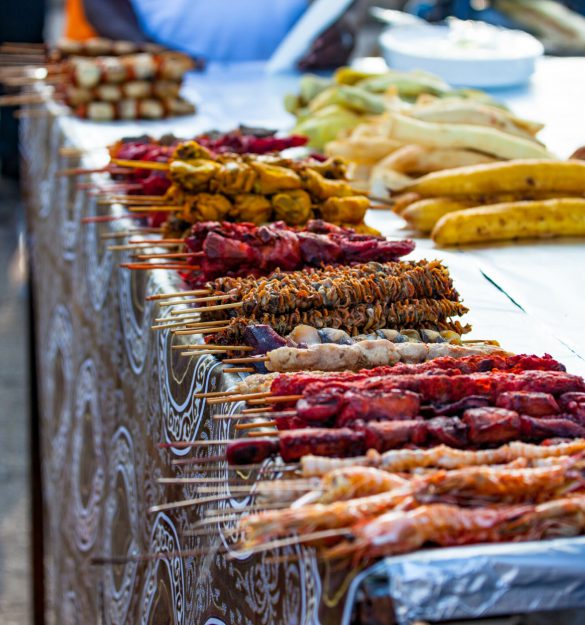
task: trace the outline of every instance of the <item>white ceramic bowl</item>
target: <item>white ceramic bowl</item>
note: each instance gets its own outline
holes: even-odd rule
[[[427,71],[437,75],[453,85],[483,88],[511,86],[526,83],[534,71],[536,59],[543,55],[544,49],[539,41],[525,32],[494,27],[483,23],[455,21],[448,26],[428,25],[396,27],[387,30],[379,37],[384,57],[390,67],[405,71],[417,69]]]

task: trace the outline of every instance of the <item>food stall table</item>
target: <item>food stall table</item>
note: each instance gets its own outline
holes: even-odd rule
[[[22,152],[30,236],[38,380],[45,539],[44,568],[48,623],[174,623],[178,625],[286,624],[333,624],[351,613],[345,597],[357,571],[334,573],[318,563],[310,550],[297,546],[285,549],[275,561],[273,553],[248,559],[220,553],[232,543],[232,521],[217,522],[215,535],[187,536],[187,531],[207,510],[241,508],[253,499],[230,493],[227,484],[217,484],[218,496],[197,507],[150,513],[149,508],[162,502],[197,497],[194,485],[170,488],[158,482],[160,477],[189,475],[189,465],[170,464],[193,454],[186,448],[161,449],[157,443],[225,438],[231,432],[227,421],[211,420],[211,413],[228,409],[193,397],[194,393],[228,389],[239,377],[225,374],[214,357],[180,358],[169,332],[151,332],[152,321],[166,312],[144,295],[180,289],[180,279],[163,271],[133,272],[118,267],[129,255],[108,251],[104,232],[126,228],[132,222],[82,225],[81,219],[103,211],[94,196],[78,186],[76,178],[56,176],[58,171],[77,164],[59,153],[62,146],[85,150],[79,165],[97,168],[107,162],[106,145],[124,136],[172,133],[185,137],[213,128],[228,130],[240,123],[285,129],[292,121],[282,108],[283,93],[296,90],[298,76],[266,76],[256,64],[236,68],[219,66],[188,79],[185,94],[199,104],[197,116],[157,122],[95,124],[57,115],[58,107],[49,104],[49,114],[31,114],[22,119]],[[575,373],[585,373],[585,339],[582,330],[584,246],[564,243],[509,245],[488,249],[440,251],[421,239],[414,257],[444,258],[468,307],[475,338],[497,338],[507,348],[520,352],[551,353]],[[573,97],[578,82],[566,78],[575,71],[575,60],[544,60],[531,88],[499,95],[506,101],[524,104],[537,119],[541,106],[551,148],[566,156],[580,140],[563,125],[579,122],[581,98]],[[394,215],[378,211],[368,220],[386,234],[404,236]],[[119,564],[92,565],[93,557],[123,557]],[[204,554],[179,557],[177,551],[205,549],[215,547]],[[132,556],[154,553],[169,555],[141,560]],[[237,412],[240,406],[231,404],[228,411]]]

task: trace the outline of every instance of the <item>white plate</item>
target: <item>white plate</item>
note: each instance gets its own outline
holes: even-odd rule
[[[485,88],[511,86],[527,82],[534,71],[535,62],[544,52],[542,44],[532,36],[524,32],[499,28],[476,22],[463,22],[457,20],[446,26],[421,25],[392,28],[382,33],[380,41],[384,56],[389,66],[399,70],[421,69],[437,75],[452,85]]]

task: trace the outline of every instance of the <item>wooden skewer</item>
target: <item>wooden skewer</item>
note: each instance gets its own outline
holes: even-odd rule
[[[112,196],[105,197],[100,199],[97,203],[101,205],[108,205],[117,204],[124,205],[135,206],[138,201],[143,202],[149,202],[149,205],[158,203],[156,202],[161,202],[161,204],[168,204],[168,200],[162,196],[158,199],[152,199],[146,196],[134,195],[126,196],[122,199],[119,197],[116,198]]]
[[[224,463],[226,458],[222,455],[215,455],[213,456],[190,458],[175,459],[171,461],[171,464],[175,466],[190,465],[195,465],[192,470],[202,471],[207,470],[211,467],[219,468],[219,462]],[[197,463],[201,463],[198,466]]]
[[[205,399],[213,397],[226,396],[238,394],[238,391],[215,391],[217,392],[196,393],[192,394],[194,399]]]
[[[253,414],[245,415],[241,413],[231,415],[223,414],[217,414],[212,416],[212,420],[220,420],[218,421],[226,420],[233,421],[231,420],[250,419],[257,419],[261,413],[257,414]]]
[[[177,293],[166,293],[150,295],[145,298],[149,301],[160,300],[164,300],[173,298],[178,297],[182,298],[186,296],[195,295],[205,295],[211,292],[209,289],[194,289],[194,290],[175,292]]]
[[[248,416],[248,415],[257,414],[262,412],[266,412],[270,410],[270,408],[263,407],[261,408],[250,408],[242,410],[242,414]]]
[[[182,449],[204,447],[222,445],[232,442],[232,439],[210,439],[206,440],[186,441],[164,442],[158,443],[158,447],[163,449],[172,448],[178,448]]]
[[[185,299],[172,302],[163,302],[159,307],[164,308],[170,306],[181,306],[185,304],[191,304],[201,302],[211,302],[216,300],[219,301],[229,298],[233,296],[225,294],[227,295],[211,295],[198,299]],[[244,305],[243,302],[234,302],[230,304],[219,304],[216,306],[201,306],[198,308],[192,308],[191,310],[210,312],[216,310],[226,310],[232,308],[240,308]]]
[[[146,169],[162,171],[166,171],[170,168],[168,163],[162,163],[151,161],[145,161],[118,159],[111,159],[112,163],[119,166],[126,167],[134,169]]]
[[[87,174],[96,173],[106,173],[110,171],[110,167],[106,166],[105,167],[95,168],[73,168],[61,170],[55,174],[59,177],[63,177],[83,175]]]
[[[174,238],[163,238],[159,239],[144,239],[133,241],[127,242],[131,245],[143,245],[147,244],[156,245],[163,245],[161,244],[170,245],[175,245],[179,244],[184,243],[184,239]]]
[[[208,328],[196,328],[189,330],[175,330],[173,333],[178,336],[196,335],[203,334],[212,334],[227,328],[230,326],[226,325],[224,326],[220,326]]]
[[[231,368],[224,368],[225,373],[226,372],[233,373],[253,373],[257,370],[251,367],[233,367]]]
[[[95,556],[90,559],[91,566],[98,566],[124,564],[128,562],[142,562],[160,559],[186,558],[189,557],[199,557],[207,555],[212,552],[223,553],[227,551],[224,546],[220,545],[212,548],[172,551],[162,552],[150,554],[135,555],[115,556],[108,557],[102,556]]]
[[[214,484],[243,485],[247,482],[239,478],[235,480],[233,478],[217,477],[210,477],[161,477],[157,479],[157,483],[164,484]]]
[[[186,327],[189,319],[182,319],[177,321],[173,322],[158,324],[151,326],[151,330],[160,330],[176,328],[182,327]]]
[[[179,501],[153,506],[147,511],[150,513],[154,513],[171,510],[211,503],[228,500],[233,498],[233,496],[224,494],[225,495],[214,495],[198,498]]]
[[[206,329],[210,329],[214,327],[219,326],[224,327],[222,326],[226,324],[226,320],[217,320],[219,321],[203,322],[199,322],[189,323],[189,328],[197,329],[199,327]]]
[[[264,438],[262,439],[275,437],[277,430],[271,431],[260,430],[256,430],[252,431],[248,431],[246,435],[252,438]]]
[[[163,195],[140,195],[142,194],[130,195],[124,194],[118,195],[114,194],[110,196],[110,199],[114,200],[117,202],[132,201],[134,204],[136,201],[151,202],[163,202],[168,203],[168,202]],[[137,188],[141,188],[140,185],[136,185]]]
[[[235,425],[235,430],[249,430],[254,428],[271,427],[275,427],[277,424],[277,422],[272,420],[273,421],[259,421],[251,423],[239,423]]]
[[[136,229],[124,231],[114,232],[116,231],[109,232],[105,232],[100,234],[100,239],[104,240],[113,239],[121,239],[136,235],[143,234],[160,232],[160,228],[136,228]]]
[[[218,349],[220,350],[197,351],[188,351],[178,353],[182,357],[204,356],[209,355],[218,355],[226,352],[228,350],[224,350]]]
[[[232,358],[224,360],[224,364],[240,364],[251,363],[266,362],[269,360],[269,356],[252,356],[248,357],[244,357]]]
[[[97,216],[85,217],[81,219],[81,224],[103,223],[107,223],[112,222],[119,221],[123,219],[140,219],[146,217],[143,215],[122,215],[118,216],[112,215],[99,215]]]
[[[135,255],[138,260],[165,259],[187,258],[198,257],[202,256],[203,252],[170,252],[168,253],[139,254]]]
[[[230,351],[250,351],[254,349],[254,348],[250,346],[228,345],[197,344],[190,344],[188,345],[176,345],[171,348],[175,350],[180,349],[205,349],[209,348],[212,349],[216,348],[225,350]]]
[[[207,403],[211,404],[226,403],[230,403],[242,401],[247,401],[251,399],[267,398],[271,396],[271,392],[262,392],[252,393],[233,395],[226,397],[218,397],[209,399]]]
[[[131,270],[149,270],[162,269],[179,271],[183,270],[192,271],[198,268],[196,267],[183,264],[175,263],[159,263],[159,264],[144,262],[146,263],[123,263],[119,266]]]
[[[232,485],[226,484],[229,488],[229,494],[258,495],[265,495],[276,492],[288,492],[293,493],[306,492],[312,490],[311,486],[300,484],[290,485],[284,484],[280,481],[276,482],[272,482],[272,486],[268,486],[267,482],[263,487],[260,482],[252,485],[240,484],[236,484]],[[196,489],[198,493],[205,494],[210,494],[217,493],[217,486],[211,486],[203,485]]]
[[[266,403],[270,404],[277,403],[285,403],[294,401],[298,401],[304,397],[301,393],[296,395],[268,397],[262,400],[252,400],[248,403]]]
[[[145,213],[158,212],[178,212],[182,207],[175,205],[162,205],[133,205],[127,207],[128,211],[133,212],[141,212]]]
[[[198,298],[186,298],[170,302],[164,302],[160,304],[160,308],[165,307],[184,305],[195,303],[211,301],[229,299],[233,295],[225,294],[221,294],[219,295],[215,295]],[[242,305],[241,302],[237,304]]]
[[[138,249],[144,248],[163,247],[176,247],[176,244],[172,243],[166,243],[163,241],[155,243],[130,242],[124,245],[116,245],[108,246],[108,251],[132,251]]]
[[[300,535],[289,538],[273,540],[247,549],[243,549],[239,553],[233,554],[227,554],[227,559],[234,559],[242,555],[253,555],[267,551],[309,542],[347,535],[351,533],[351,528],[338,528],[340,529],[324,530]]]

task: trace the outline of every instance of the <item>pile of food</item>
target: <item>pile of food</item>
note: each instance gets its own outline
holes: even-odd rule
[[[344,163],[336,158],[322,162],[312,159],[301,161],[284,158],[280,156],[244,154],[215,154],[195,141],[187,141],[177,146],[167,164],[134,160],[112,159],[112,163],[117,166],[165,171],[172,182],[164,198],[164,204],[136,208],[137,212],[148,210],[155,212],[165,211],[176,214],[167,223],[166,235],[172,237],[179,235],[191,224],[201,221],[244,221],[259,224],[272,221],[283,221],[290,226],[302,226],[312,219],[319,218],[335,224],[347,226],[364,233],[376,233],[362,221],[371,201],[366,195],[352,188],[346,179]]]
[[[348,174],[356,184],[375,190],[381,185],[391,189],[399,189],[417,177],[433,171],[516,158],[553,158],[536,137],[542,125],[515,116],[485,94],[475,91],[452,89],[437,77],[421,72],[403,72],[391,71],[381,74],[369,74],[342,67],[330,82],[310,75],[301,78],[299,96],[287,96],[286,106],[297,118],[295,132],[309,136],[310,145],[323,150],[329,156],[345,158],[350,165]]]
[[[440,246],[529,238],[564,236],[585,236],[585,162],[577,160],[553,161],[537,160],[518,160],[453,169],[424,176],[404,189],[404,193],[397,196],[394,209],[412,229],[422,233],[430,233],[434,241]]]
[[[241,515],[238,521],[239,549],[252,553],[273,549],[281,539],[314,545],[325,559],[353,558],[358,566],[376,557],[408,552],[428,545],[443,546],[481,542],[517,541],[578,534],[584,531],[585,487],[582,456],[585,449],[585,383],[582,378],[566,373],[563,366],[549,356],[480,355],[458,359],[444,358],[417,365],[402,364],[356,373],[308,375],[302,373],[272,376],[268,387],[242,383],[235,399],[249,399],[251,406],[265,405],[265,412],[253,416],[272,420],[259,423],[251,438],[227,442],[225,458],[233,466],[254,467],[271,457],[280,457],[287,464],[281,469],[298,482],[280,492],[268,483],[258,491],[279,510]],[[207,401],[227,401],[227,397]]]
[[[54,49],[31,56],[31,64],[23,67],[18,73],[13,72],[5,79],[7,85],[14,87],[45,82],[54,87],[53,97],[70,107],[74,115],[96,121],[159,119],[172,116],[194,114],[195,106],[179,95],[185,74],[197,68],[199,64],[187,55],[153,44],[144,44],[95,38],[82,42],[70,40],[61,40]],[[40,93],[14,98],[6,103],[19,104],[32,104],[43,101]],[[38,78],[36,73],[38,69],[44,70],[44,77]]]

